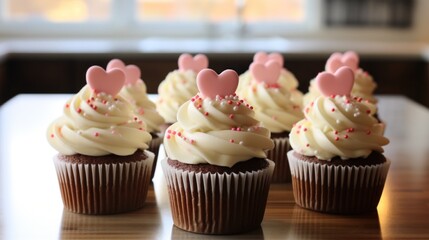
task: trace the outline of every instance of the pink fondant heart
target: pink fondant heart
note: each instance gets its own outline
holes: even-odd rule
[[[133,84],[138,81],[141,77],[141,72],[139,68],[135,65],[125,65],[124,62],[119,59],[112,59],[108,64],[106,70],[110,70],[116,68],[118,68],[124,72],[126,79],[125,85],[126,84]]]
[[[206,55],[202,54],[197,54],[197,55],[193,57],[189,54],[181,54],[178,60],[178,66],[180,71],[184,71],[191,70],[197,73],[203,69],[204,69],[208,67],[208,59]]]
[[[112,96],[116,96],[123,86],[125,82],[125,75],[122,70],[116,68],[106,71],[102,68],[98,66],[92,66],[87,70],[86,74],[86,78],[87,82],[90,87],[94,92],[99,93],[103,92]]]
[[[232,95],[234,94],[238,85],[238,74],[233,70],[226,70],[222,72],[219,76],[214,70],[210,69],[204,69],[199,72],[197,76],[197,84],[199,91],[203,97],[207,97],[213,99],[218,95],[222,97]]]
[[[356,53],[352,51],[348,51],[343,54],[336,52],[338,53],[333,53],[329,58],[326,63],[326,71],[333,73],[341,67],[346,66],[350,68],[355,72],[359,67],[359,57]]]
[[[268,55],[267,53],[263,52],[258,52],[254,55],[253,62],[262,63],[264,64],[265,63],[269,61],[269,60],[273,60],[277,61],[280,65],[281,66],[283,66],[284,61],[283,56],[279,53],[272,53]]]
[[[323,72],[318,74],[316,78],[316,84],[321,92],[324,96],[339,95],[350,95],[354,82],[354,73],[352,69],[348,67],[344,66],[338,69],[334,74],[327,72]]]
[[[270,60],[264,64],[263,63],[253,62],[250,66],[250,70],[252,74],[254,79],[259,82],[264,82],[270,85],[276,84],[280,75],[282,68],[280,64],[276,61],[274,60]]]

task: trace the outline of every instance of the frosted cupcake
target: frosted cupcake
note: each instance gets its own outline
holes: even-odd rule
[[[343,54],[337,52],[332,54],[327,61],[325,67],[325,71],[330,73],[334,73],[341,67],[346,66],[352,69],[354,73],[355,79],[353,87],[351,93],[352,96],[357,97],[370,102],[371,103],[376,104],[378,100],[374,97],[373,93],[377,86],[376,82],[374,81],[372,76],[366,71],[359,67],[359,58],[358,54],[352,51],[348,51]],[[307,105],[317,97],[321,95],[320,91],[318,89],[315,85],[315,81],[314,79],[310,81],[309,91],[304,96],[304,105]]]
[[[281,66],[277,61],[271,60],[264,64],[253,62],[250,67],[250,73],[252,76],[248,87],[242,89],[238,94],[241,98],[245,99],[248,103],[254,107],[255,117],[262,125],[270,130],[272,138],[275,144],[274,149],[268,152],[268,158],[274,161],[276,165],[273,176],[273,182],[290,182],[291,180],[289,165],[287,159],[287,153],[290,149],[288,137],[293,125],[304,117],[302,110],[302,104],[294,102],[291,91],[280,84],[279,80],[282,70]]]
[[[371,113],[376,109],[367,103],[363,103],[361,99],[351,97],[350,95],[354,80],[354,71],[347,67],[342,67],[333,74],[326,72],[321,73],[315,78],[315,83],[322,95],[318,97],[305,108],[305,118],[296,124],[290,133],[290,143],[293,149],[288,154],[292,177],[292,183],[295,201],[299,206],[316,211],[345,214],[368,212],[376,209],[382,193],[390,162],[384,156],[382,147],[390,142],[382,135],[382,127]]]
[[[134,210],[142,207],[146,198],[154,158],[154,154],[146,150],[151,139],[151,135],[146,130],[146,126],[143,121],[133,114],[133,106],[118,94],[125,81],[125,75],[120,69],[114,69],[106,72],[102,67],[92,66],[86,73],[87,84],[64,105],[63,115],[51,123],[47,131],[47,140],[59,153],[53,158],[58,178],[62,198],[65,208],[73,212],[87,214],[111,214]]]
[[[264,52],[256,52],[253,58],[253,63],[259,63],[264,64],[270,61],[274,61],[278,62],[282,69],[277,81],[278,85],[283,88],[287,90],[291,93],[292,100],[295,104],[302,105],[303,94],[298,90],[299,83],[294,74],[284,67],[284,60],[283,56],[279,53],[272,53],[268,54]],[[240,75],[239,79],[240,79],[237,91],[238,94],[250,87],[253,79],[253,75],[250,70],[250,63],[249,68],[245,73]]]
[[[119,95],[131,103],[134,108],[134,114],[146,124],[146,130],[152,135],[152,139],[149,143],[149,151],[155,154],[152,175],[154,174],[159,147],[162,142],[161,127],[165,122],[163,118],[156,110],[156,105],[148,98],[146,85],[141,78],[141,70],[135,65],[125,65],[120,59],[112,59],[107,66],[107,71],[117,68],[123,71],[125,75],[125,83],[120,92]]]
[[[178,60],[178,69],[170,72],[160,84],[158,90],[159,97],[156,103],[157,110],[165,120],[166,122],[164,129],[176,121],[177,111],[182,104],[194,96],[198,91],[196,83],[196,77],[199,71],[208,67],[208,60],[206,56],[202,54],[199,54],[194,57],[188,54],[181,54]]]
[[[174,225],[184,230],[197,233],[212,234],[226,234],[239,233],[252,230],[259,227],[263,219],[274,163],[266,158],[266,151],[273,148],[269,130],[260,126],[258,121],[253,117],[254,113],[251,107],[234,94],[238,83],[238,76],[233,70],[227,70],[218,75],[212,69],[204,69],[198,75],[197,80],[199,93],[180,107],[177,117],[179,121],[168,128],[164,139],[164,143],[168,158],[161,161],[167,182]]]

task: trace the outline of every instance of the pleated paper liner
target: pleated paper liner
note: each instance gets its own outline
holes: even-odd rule
[[[390,164],[390,159],[384,163],[370,166],[336,166],[304,161],[293,156],[293,151],[289,151],[288,155],[292,178],[292,184],[295,201],[301,207],[317,211],[329,213],[348,214],[354,214],[375,211],[380,199],[384,186]]]
[[[263,219],[274,165],[272,161],[268,160],[269,167],[256,171],[241,173],[199,173],[177,169],[168,165],[167,158],[160,161],[163,169],[166,179],[174,225],[183,230],[196,233],[211,234],[230,234],[241,233],[253,230],[259,227]]]
[[[272,182],[275,183],[287,183],[291,182],[291,177],[289,165],[287,156],[287,152],[292,148],[290,148],[289,139],[287,138],[274,138],[276,139],[271,139],[273,140],[275,145],[274,149],[267,152],[267,158],[275,162],[275,166],[276,166],[273,173]]]
[[[120,213],[135,210],[143,207],[146,198],[150,180],[154,155],[152,152],[145,151],[147,158],[143,160],[128,163],[94,164],[73,163],[62,161],[55,157],[54,162],[57,173],[62,198],[65,208],[72,212],[84,214],[109,214]]]
[[[153,139],[149,142],[149,146],[148,151],[149,151],[155,154],[154,161],[151,173],[151,178],[152,180],[156,169],[157,164],[158,154],[160,147],[163,141],[163,139],[162,137],[158,137],[156,138],[151,138]]]

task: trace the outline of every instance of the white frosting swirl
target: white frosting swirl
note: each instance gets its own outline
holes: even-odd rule
[[[262,158],[266,158],[266,150],[272,149],[274,146],[268,129],[259,126],[259,122],[253,117],[254,113],[250,106],[239,100],[237,96],[230,96],[223,99],[219,98],[212,100],[208,98],[202,99],[197,96],[192,99],[181,106],[178,112],[178,122],[169,127],[164,138],[164,143],[167,154],[170,158],[189,164],[207,163],[215,165],[231,167],[238,162],[245,161],[254,157]]]
[[[173,123],[177,121],[176,117],[179,107],[185,102],[197,94],[198,90],[196,82],[196,73],[190,70],[184,72],[177,70],[169,73],[164,81],[161,82],[158,88],[159,97],[156,103],[157,110],[165,120],[168,123]]]
[[[67,101],[63,113],[65,114],[53,122],[48,126],[47,137],[50,144],[59,152],[65,155],[81,154],[92,156],[99,156],[111,154],[122,156],[132,155],[138,149],[144,150],[148,148],[147,143],[151,140],[151,136],[145,129],[146,125],[143,121],[133,115],[132,106],[130,103],[121,97],[114,98],[110,95],[102,93],[95,94],[88,86],[84,86],[77,94]]]
[[[349,98],[344,96],[326,97],[320,96],[315,99],[313,103],[307,106],[304,111],[306,118],[298,122],[293,128],[290,134],[290,143],[293,149],[299,153],[308,156],[315,156],[320,159],[325,160],[329,160],[337,155],[343,159],[362,157],[366,157],[373,151],[384,152],[382,147],[390,142],[382,135],[383,127],[372,115],[375,110],[375,106],[371,104],[362,102],[362,100],[357,98]]]
[[[376,104],[378,100],[374,97],[373,93],[377,86],[371,75],[359,68],[355,73],[355,77],[354,84],[352,90],[351,95],[356,97],[360,97],[371,102],[371,103]],[[321,95],[320,91],[315,85],[315,79],[310,80],[309,92],[304,95],[303,102],[305,106],[309,104],[316,98]]]
[[[265,84],[252,81],[248,88],[243,88],[240,93],[240,97],[246,100],[250,105],[254,106],[256,119],[260,121],[264,127],[268,128],[272,132],[277,133],[288,132],[292,129],[293,125],[304,117],[302,110],[302,106],[301,102],[295,103],[291,92],[283,87],[269,87]]]
[[[125,85],[121,90],[119,94],[131,103],[134,107],[134,113],[141,119],[146,123],[146,128],[148,132],[160,132],[160,126],[165,123],[164,119],[162,117],[156,110],[156,105],[148,98],[145,84],[142,80],[138,80],[136,83],[132,84]]]

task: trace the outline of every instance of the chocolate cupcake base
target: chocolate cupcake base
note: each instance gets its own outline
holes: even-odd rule
[[[125,212],[135,210],[143,207],[149,186],[154,154],[147,151],[137,151],[134,155],[122,157],[113,155],[98,157],[75,155],[68,156],[59,154],[54,158],[54,162],[57,173],[62,198],[65,208],[72,212],[84,214],[112,214]]]
[[[167,182],[174,225],[186,231],[205,234],[231,234],[240,233],[252,230],[259,227],[263,218],[272,174],[274,167],[274,163],[269,160],[265,160],[268,164],[263,168],[235,173],[236,172],[213,172],[211,168],[206,171],[201,169],[201,166],[196,167],[197,171],[179,167],[169,162],[168,158],[161,160],[161,165],[163,169]],[[188,168],[193,168],[193,165],[189,164]]]
[[[384,186],[390,164],[389,160],[372,165],[357,165],[359,166],[347,165],[325,164],[315,161],[309,161],[303,160],[296,156],[296,154],[293,150],[288,152],[288,157],[291,171],[293,192],[296,204],[304,208],[320,212],[342,214],[354,214],[375,211],[380,199]]]

